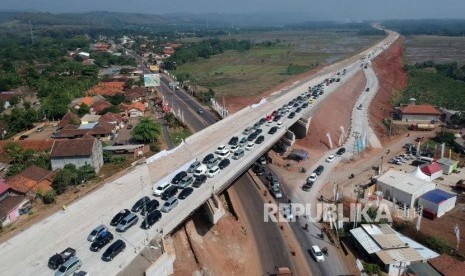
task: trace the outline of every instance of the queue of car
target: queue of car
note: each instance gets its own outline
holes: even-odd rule
[[[124,209],[118,212],[111,220],[109,224],[114,227],[116,232],[125,232],[139,222],[138,212],[143,219],[140,225],[141,229],[149,229],[162,218],[162,213],[168,213],[178,205],[179,200],[186,200],[195,190],[191,187],[198,188],[206,182],[208,178],[213,178],[230,165],[231,160],[239,160],[244,156],[246,151],[250,151],[265,141],[265,136],[261,134],[263,125],[269,127],[268,134],[273,136],[283,125],[282,119],[285,114],[289,113],[287,117],[291,119],[314,102],[324,92],[324,84],[329,85],[327,81],[314,87],[309,87],[309,91],[300,95],[276,110],[270,115],[262,118],[251,127],[247,127],[242,133],[243,137],[234,136],[228,141],[228,146],[222,145],[218,146],[214,153],[206,155],[202,161],[194,161],[187,170],[178,172],[170,182],[159,183],[153,187],[153,196],[158,197],[165,201],[160,208],[160,202],[147,196],[142,196],[130,209]],[[126,248],[126,244],[121,238],[112,243],[114,236],[108,228],[102,224],[93,229],[86,239],[91,243],[89,249],[95,253],[109,245],[100,258],[104,261],[111,261]],[[82,263],[75,255],[75,249],[68,248],[60,254],[56,254],[50,258],[48,265],[52,269],[59,268],[55,275],[71,275],[81,268]],[[278,180],[275,176],[269,178],[269,189],[275,198],[282,198]],[[255,171],[258,175],[264,168],[256,167]]]

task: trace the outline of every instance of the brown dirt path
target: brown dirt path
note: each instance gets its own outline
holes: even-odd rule
[[[379,89],[370,106],[369,113],[370,125],[383,145],[388,143],[389,139],[386,128],[382,121],[385,118],[390,118],[390,113],[393,109],[392,98],[394,96],[406,87],[407,83],[407,75],[403,67],[403,59],[402,61],[404,46],[403,48],[404,42],[402,38],[399,38],[390,48],[379,55],[372,63],[373,68],[379,80]]]

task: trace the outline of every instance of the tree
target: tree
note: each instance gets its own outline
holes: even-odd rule
[[[57,194],[54,190],[52,190],[47,192],[42,196],[44,204],[50,204],[55,203],[56,198]]]
[[[60,170],[55,176],[52,183],[52,186],[55,191],[58,195],[62,194],[67,188],[70,185],[71,181],[71,177],[68,170]]]
[[[16,95],[13,95],[10,99],[9,101],[12,106],[14,106],[20,102],[20,98]]]
[[[4,101],[0,99],[0,112],[1,114],[4,110],[5,101],[4,103]]]
[[[91,111],[89,106],[83,103],[81,103],[78,110],[77,111],[77,115],[81,117],[86,114],[90,114],[90,110]]]
[[[110,106],[102,110],[99,114],[99,115],[103,115],[107,113],[117,113],[117,114],[121,112],[120,108],[117,106]]]
[[[153,141],[158,138],[158,137],[161,133],[162,129],[160,124],[147,117],[144,117],[140,119],[138,123],[134,128],[132,132],[133,135],[136,140],[140,141],[145,143]]]
[[[109,102],[114,105],[116,106],[122,103],[124,100],[125,99],[124,94],[120,93],[116,93],[115,95],[109,97]]]

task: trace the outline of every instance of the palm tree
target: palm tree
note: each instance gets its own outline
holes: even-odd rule
[[[162,129],[160,124],[147,117],[144,117],[140,119],[138,123],[134,128],[132,132],[133,135],[136,140],[146,143],[155,141],[157,137],[161,134]]]

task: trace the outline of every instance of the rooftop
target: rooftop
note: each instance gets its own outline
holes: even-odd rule
[[[453,276],[461,276],[465,270],[465,262],[462,262],[455,259],[447,255],[443,254],[435,258],[428,260],[428,263],[442,275]]]
[[[447,158],[442,158],[438,160],[438,162],[439,164],[451,166],[457,163],[458,163],[458,161]]]
[[[5,200],[0,201],[0,219],[1,219],[5,218],[8,214],[12,210],[20,204],[25,200],[28,199],[24,196],[9,196],[4,199]]]
[[[378,182],[384,183],[397,189],[414,195],[416,191],[421,190],[427,186],[433,189],[435,188],[435,183],[426,181],[416,178],[416,177],[401,171],[390,169],[385,173],[378,178]]]
[[[435,162],[428,165],[421,167],[421,171],[427,175],[430,176],[435,173],[440,172],[442,172],[443,169],[442,168],[438,163]]]
[[[441,112],[432,106],[430,105],[409,105],[401,107],[400,106],[400,110],[403,114],[407,114],[426,115],[441,115]]]
[[[449,193],[439,189],[434,189],[422,195],[420,198],[427,200],[434,203],[439,204],[444,201],[456,196],[456,195]]]
[[[93,146],[96,139],[94,138],[86,138],[88,137],[80,139],[60,140],[56,140],[53,146],[50,156],[52,158],[67,157],[90,156],[92,155]]]
[[[27,193],[32,190],[37,190],[38,186],[37,186],[41,181],[45,185],[41,185],[42,192],[44,192],[52,188],[50,186],[52,181],[51,177],[53,172],[47,170],[33,165],[27,168],[22,172],[7,179],[6,183],[10,186],[12,190],[22,193]]]

